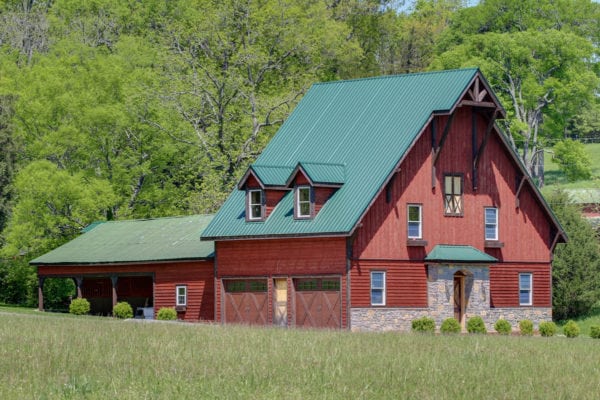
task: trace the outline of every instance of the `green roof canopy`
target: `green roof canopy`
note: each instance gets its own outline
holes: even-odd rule
[[[497,259],[471,246],[463,245],[436,245],[424,260],[429,261],[449,263],[494,263],[498,261]]]
[[[31,261],[32,265],[101,264],[187,260],[207,259],[214,257],[214,242],[200,242],[198,237],[211,220],[213,215],[195,215],[193,216],[162,218],[141,220],[113,221],[97,224],[78,237],[63,245]]]

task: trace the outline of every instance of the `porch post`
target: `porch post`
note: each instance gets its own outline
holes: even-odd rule
[[[83,277],[79,276],[80,277],[75,277],[74,280],[76,285],[77,291],[77,298],[82,298],[82,290],[81,288],[83,280]]]
[[[43,291],[43,287],[45,279],[46,278],[42,276],[38,276],[38,310],[40,311],[44,311],[44,306]]]
[[[112,304],[113,310],[116,305],[117,303],[117,290],[118,276],[114,275],[113,274],[110,278],[112,283]]]

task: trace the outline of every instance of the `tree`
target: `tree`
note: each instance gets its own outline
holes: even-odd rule
[[[0,233],[6,224],[9,217],[10,207],[12,196],[11,184],[13,177],[15,164],[16,148],[12,138],[11,120],[12,118],[12,104],[13,100],[9,97],[4,96],[0,96],[0,149],[3,149],[0,153]]]
[[[549,202],[569,237],[569,241],[565,244],[558,244],[555,252],[552,275],[553,281],[553,307],[554,319],[563,320],[584,315],[590,311],[594,305],[600,298],[600,251],[597,236],[590,224],[583,218],[579,209],[569,202],[568,195],[564,192],[555,192],[549,197]]]
[[[569,139],[558,142],[554,147],[554,159],[555,159],[566,176],[569,182],[573,182],[577,180],[583,180],[591,178],[591,160],[585,149],[584,145],[580,142]]]

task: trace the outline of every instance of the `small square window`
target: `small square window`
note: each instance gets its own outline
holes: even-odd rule
[[[519,304],[522,306],[528,306],[532,305],[532,292],[533,294],[532,285],[532,273],[519,273]]]
[[[385,305],[386,300],[385,285],[386,278],[385,280],[386,273],[382,271],[371,271],[371,305],[376,306],[380,306]]]
[[[485,228],[485,240],[493,241],[498,240],[498,208],[484,208]]]
[[[248,220],[262,220],[264,212],[263,211],[263,194],[262,190],[249,190],[247,195],[248,201]]]
[[[312,194],[311,187],[308,186],[296,187],[296,199],[295,210],[296,218],[310,218],[312,215]]]
[[[408,224],[408,239],[422,239],[422,205],[408,205],[407,209],[408,211],[408,218],[407,216]]]
[[[187,304],[187,286],[182,285],[180,286],[176,286],[176,306],[186,306]]]
[[[463,179],[462,175],[456,174],[444,175],[444,211],[445,215],[454,216],[463,216]]]

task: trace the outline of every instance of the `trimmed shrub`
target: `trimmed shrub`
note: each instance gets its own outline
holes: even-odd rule
[[[530,320],[523,320],[519,322],[520,335],[525,336],[532,336],[533,334],[533,322]]]
[[[570,338],[574,338],[580,335],[580,329],[576,322],[572,320],[569,320],[565,325],[563,329],[564,332],[566,337]]]
[[[164,307],[160,309],[159,310],[157,314],[157,319],[160,320],[176,320],[177,318],[177,313],[175,309],[170,307]]]
[[[454,334],[459,333],[461,332],[461,328],[460,324],[455,318],[451,317],[446,319],[442,322],[440,329],[440,332],[444,334]]]
[[[551,321],[544,321],[539,324],[539,331],[541,336],[547,337],[551,337],[555,335],[556,333],[557,328],[555,323]]]
[[[130,304],[126,302],[119,302],[114,306],[113,311],[113,315],[118,318],[124,319],[133,317],[133,310]]]
[[[435,331],[435,322],[432,318],[426,317],[421,317],[423,318],[416,319],[412,321],[412,331],[415,332],[434,333]]]
[[[512,331],[512,327],[510,323],[504,319],[500,319],[495,323],[494,328],[499,334],[504,335],[509,335]]]
[[[482,334],[486,334],[487,330],[485,324],[483,320],[480,316],[475,316],[470,318],[469,318],[467,322],[467,331],[470,333]]]
[[[90,304],[88,300],[84,298],[76,298],[71,301],[69,308],[69,313],[76,315],[84,315],[89,313],[90,311]]]
[[[600,339],[600,325],[592,325],[590,328],[590,337],[596,339]]]

